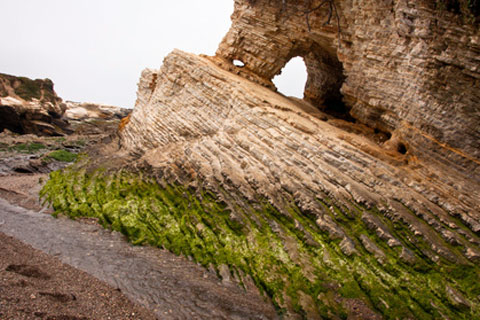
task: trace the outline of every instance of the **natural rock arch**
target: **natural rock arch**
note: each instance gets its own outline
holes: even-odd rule
[[[328,6],[315,11],[310,20],[309,25],[305,24],[304,18],[297,15],[306,3],[299,3],[293,8],[286,8],[266,6],[267,11],[262,11],[262,17],[251,16],[237,17],[233,16],[232,19],[252,19],[248,24],[242,25],[242,29],[231,28],[217,50],[216,55],[223,60],[229,61],[242,60],[245,64],[245,68],[239,73],[244,77],[275,90],[276,88],[272,81],[274,77],[280,74],[289,61],[297,56],[303,58],[307,69],[307,81],[305,86],[303,99],[323,111],[345,119],[349,109],[345,107],[340,90],[345,79],[344,68],[338,57],[338,44],[336,39],[338,28],[332,18],[331,25],[324,25],[324,18],[329,16]],[[254,32],[265,16],[272,16],[275,24],[264,26],[266,29],[263,36]],[[260,2],[253,4],[246,1],[235,1],[236,12],[244,11],[249,12],[250,6],[261,6]],[[309,31],[308,27],[325,30],[322,35],[314,34]],[[299,25],[303,27],[299,29]]]

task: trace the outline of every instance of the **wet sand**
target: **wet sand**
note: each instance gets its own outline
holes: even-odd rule
[[[150,311],[131,302],[125,295],[86,273],[62,263],[57,259],[0,232],[0,319],[9,319],[14,320],[25,319],[76,320],[99,319],[156,319],[155,315]]]

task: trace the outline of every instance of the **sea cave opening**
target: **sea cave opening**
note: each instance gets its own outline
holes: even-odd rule
[[[339,60],[335,52],[331,52],[318,45],[311,45],[307,51],[298,50],[291,56],[293,56],[284,66],[272,80],[278,91],[286,96],[294,97],[305,100],[320,110],[336,118],[355,123],[355,119],[350,115],[350,108],[344,103],[343,96],[340,90],[345,80],[343,65]]]
[[[278,91],[286,96],[290,96],[295,97],[302,99],[304,98],[304,93],[307,80],[308,76],[307,69],[306,65],[302,57],[298,56],[291,59],[284,67],[279,74],[275,76],[272,80]]]

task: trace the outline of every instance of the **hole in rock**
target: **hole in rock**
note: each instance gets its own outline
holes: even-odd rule
[[[240,60],[233,60],[233,62],[232,62],[236,67],[240,67],[241,68],[245,66],[245,63]]]
[[[397,151],[402,154],[406,154],[407,153],[407,149],[405,145],[406,144],[404,144],[400,142],[401,143],[398,143],[397,147]]]
[[[391,138],[392,134],[390,132],[379,130],[381,129],[375,128],[374,129],[374,141],[378,143],[383,143],[387,141]]]
[[[304,95],[305,85],[307,81],[307,69],[303,58],[299,57],[295,57],[288,62],[282,70],[281,73],[273,78],[273,82],[277,88],[279,92],[287,96],[291,96],[296,97],[302,99]]]
[[[14,169],[14,172],[19,173],[33,173],[33,171],[27,168],[18,167]]]
[[[457,0],[446,0],[444,4],[445,5],[447,10],[456,14],[460,14],[461,13],[460,2]]]

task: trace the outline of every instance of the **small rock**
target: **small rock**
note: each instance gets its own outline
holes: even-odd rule
[[[231,283],[231,275],[230,270],[228,266],[224,264],[218,266],[218,271],[222,279],[222,282],[225,283]]]
[[[332,240],[344,238],[345,235],[343,231],[333,220],[330,216],[326,214],[316,220],[316,224],[320,227],[321,230],[328,233],[330,238]]]
[[[470,247],[468,247],[465,251],[465,255],[467,258],[468,259],[473,262],[476,262],[480,261],[480,252]]]
[[[366,250],[375,256],[375,257],[381,264],[385,263],[386,257],[385,253],[372,241],[365,235],[363,233],[359,238]]]
[[[400,257],[403,261],[411,265],[415,264],[416,260],[414,253],[409,249],[404,247],[403,247],[401,252]]]
[[[457,290],[448,285],[446,287],[446,291],[449,301],[455,306],[459,308],[466,309],[470,308],[471,306],[470,302],[466,300],[462,294]]]
[[[342,251],[345,255],[350,256],[359,252],[356,250],[354,242],[349,238],[345,236],[343,240],[340,243],[340,247]]]
[[[454,246],[458,246],[461,245],[461,244],[457,237],[452,231],[445,229],[444,228],[441,232],[441,234],[445,240],[449,243]]]

